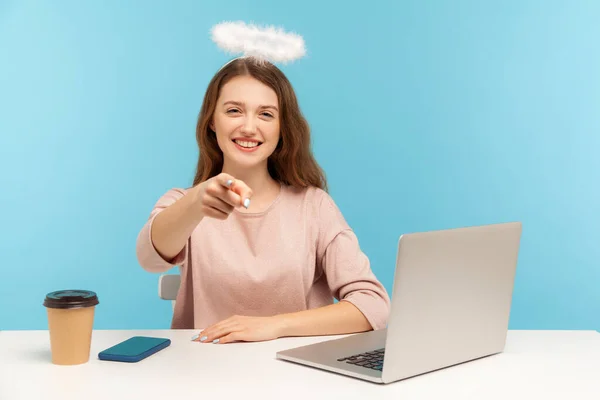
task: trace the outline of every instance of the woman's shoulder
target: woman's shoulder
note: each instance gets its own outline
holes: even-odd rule
[[[284,186],[283,187],[286,193],[286,198],[293,201],[297,201],[317,206],[320,206],[323,201],[324,200],[330,201],[331,199],[330,195],[324,190],[318,187],[313,186],[303,187]]]
[[[285,189],[287,202],[291,208],[299,207],[306,212],[318,219],[321,218],[338,218],[342,217],[339,209],[336,203],[330,194],[326,190],[313,186],[299,188],[297,187],[286,186]]]
[[[286,213],[288,215],[293,215],[297,212],[307,219],[303,220],[303,224],[307,224],[311,226],[319,239],[319,242],[324,246],[328,243],[341,232],[350,228],[341,211],[331,195],[325,190],[314,186],[302,188],[298,188],[287,186],[286,191],[289,208]]]

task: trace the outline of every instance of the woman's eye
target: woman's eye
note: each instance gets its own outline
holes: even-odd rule
[[[263,115],[269,117],[273,117],[272,114],[268,113],[264,112],[266,113],[263,113]]]
[[[235,109],[231,109],[226,112],[229,113],[237,112],[240,110]]]

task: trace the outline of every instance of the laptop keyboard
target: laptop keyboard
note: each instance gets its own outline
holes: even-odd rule
[[[386,350],[383,348],[376,350],[357,354],[350,356],[337,359],[337,361],[364,367],[366,368],[373,369],[380,371],[382,370],[385,351]]]

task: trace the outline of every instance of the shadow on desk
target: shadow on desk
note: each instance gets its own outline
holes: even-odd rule
[[[52,363],[51,353],[50,349],[31,348],[31,349],[20,352],[22,353],[18,356],[23,360],[37,363],[43,362],[44,363]]]

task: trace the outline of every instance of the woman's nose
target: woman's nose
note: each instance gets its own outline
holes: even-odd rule
[[[249,116],[245,118],[245,119],[241,129],[242,133],[249,134],[254,134],[256,130],[256,123],[254,119],[250,116]]]

